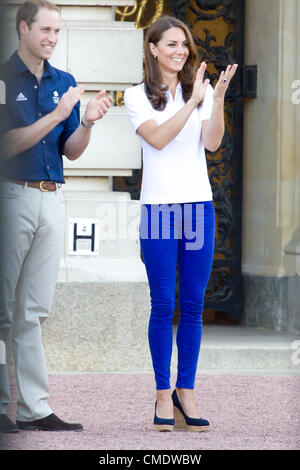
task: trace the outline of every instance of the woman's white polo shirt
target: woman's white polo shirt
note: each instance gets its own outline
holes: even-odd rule
[[[207,170],[205,151],[201,138],[202,121],[210,119],[213,105],[213,86],[208,85],[202,106],[194,110],[180,133],[167,145],[160,151],[150,145],[139,136],[143,151],[143,172],[141,194],[141,204],[161,204],[195,202],[212,201],[212,193]],[[182,95],[181,83],[178,84],[174,101],[169,89],[167,93],[167,105],[163,111],[156,111],[147,98],[143,83],[125,90],[124,99],[129,118],[135,132],[141,124],[149,120],[155,120],[159,125],[171,118],[185,105]]]

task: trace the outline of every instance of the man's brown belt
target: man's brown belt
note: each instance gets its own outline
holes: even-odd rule
[[[26,183],[28,187],[39,189],[44,192],[51,191],[55,191],[62,186],[60,185],[62,184],[49,181],[41,181],[27,182],[19,180],[9,179],[10,182],[24,186],[25,186]]]

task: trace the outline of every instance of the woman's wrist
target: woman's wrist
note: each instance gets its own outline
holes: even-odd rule
[[[219,106],[224,106],[224,97],[214,97],[213,99],[213,103]]]
[[[195,109],[198,105],[199,104],[195,99],[194,100],[192,96],[187,102],[186,104]]]

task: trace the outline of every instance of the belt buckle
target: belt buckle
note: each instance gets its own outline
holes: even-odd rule
[[[44,179],[43,181],[40,181],[40,185],[39,186],[41,191],[46,192],[48,192],[48,190],[43,188],[43,183],[45,183]]]

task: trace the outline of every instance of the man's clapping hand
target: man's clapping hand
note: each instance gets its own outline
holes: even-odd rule
[[[85,90],[83,85],[75,87],[70,86],[67,92],[64,93],[61,98],[55,110],[55,112],[61,122],[67,119],[71,113],[73,108],[77,103],[80,99]]]
[[[85,113],[84,117],[84,121],[89,125],[98,120],[102,118],[107,112],[111,105],[113,100],[111,96],[105,96],[106,91],[103,89],[97,94],[95,98],[93,98],[88,102]]]

